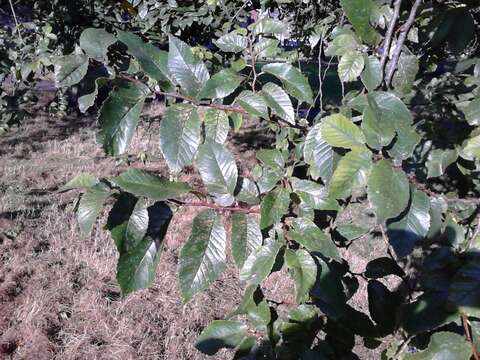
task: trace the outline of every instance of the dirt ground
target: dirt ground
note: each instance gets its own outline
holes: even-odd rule
[[[231,264],[211,289],[199,295],[189,304],[183,305],[180,299],[176,270],[179,250],[189,234],[190,224],[198,209],[190,208],[181,210],[172,221],[153,288],[122,298],[115,280],[116,252],[113,242],[107,233],[98,225],[90,235],[83,235],[79,232],[74,211],[78,192],[58,193],[57,189],[80,172],[88,172],[100,177],[118,174],[127,164],[166,175],[166,168],[158,152],[158,130],[155,126],[144,123],[139,129],[128,156],[122,163],[106,157],[95,140],[96,124],[92,119],[75,117],[60,119],[40,114],[36,119],[0,138],[0,359],[63,359],[123,359],[207,359],[192,345],[200,332],[212,320],[221,318],[234,309],[242,294],[237,278],[237,272]],[[253,131],[246,131],[230,141],[233,150],[242,157],[239,165],[241,174],[247,175],[254,162],[254,152],[243,147],[246,142],[254,146],[263,139],[265,132],[252,126]],[[278,273],[266,281],[271,298],[279,301],[292,299],[293,287],[286,274]],[[362,255],[348,254],[348,259],[356,264],[361,272],[368,259]],[[362,298],[367,284],[362,284],[357,299],[352,299],[360,310],[368,306]],[[196,174],[186,174],[185,181],[200,182]],[[144,151],[149,159],[144,165],[136,156]],[[228,353],[222,352],[208,359],[228,359]],[[375,249],[379,244],[369,244]]]

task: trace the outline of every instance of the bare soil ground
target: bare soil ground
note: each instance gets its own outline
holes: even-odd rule
[[[60,359],[64,360],[75,359],[206,359],[193,346],[196,337],[211,320],[222,318],[235,307],[242,291],[238,283],[236,270],[231,265],[210,290],[197,296],[187,306],[181,303],[176,273],[179,250],[189,234],[191,221],[199,209],[187,208],[180,211],[172,222],[153,287],[122,299],[115,278],[117,254],[110,236],[98,225],[89,236],[79,233],[74,210],[79,193],[57,193],[57,189],[80,172],[89,172],[100,177],[118,174],[126,165],[105,156],[95,140],[96,125],[91,118],[70,118],[60,119],[39,115],[35,120],[0,138],[0,359]],[[158,129],[145,123],[138,131],[127,159],[131,165],[166,175],[166,168],[158,153]],[[247,175],[254,163],[254,152],[245,148],[245,143],[255,146],[264,139],[264,132],[254,126],[230,142],[234,151],[241,156],[240,173]],[[279,301],[292,299],[293,286],[287,275],[278,272],[266,281],[270,296]],[[358,267],[361,272],[370,256],[351,255]],[[366,309],[364,285],[355,301],[359,309]],[[147,153],[150,159],[144,164],[135,156],[141,152]],[[198,177],[194,173],[186,175],[184,180],[199,183]],[[229,359],[228,353],[219,353],[214,359]],[[378,256],[378,244],[371,244]],[[372,358],[365,352],[365,359]],[[366,254],[373,255],[367,248]]]

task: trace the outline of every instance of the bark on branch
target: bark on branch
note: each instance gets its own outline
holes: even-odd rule
[[[402,0],[395,0],[394,6],[394,10],[393,15],[386,34],[384,43],[383,47],[383,51],[380,64],[381,68],[382,75],[382,79],[384,78],[384,74],[385,66],[388,56],[390,52],[391,43],[395,27],[400,14],[400,9]]]
[[[416,14],[419,6],[422,0],[415,0],[414,4],[413,4],[408,18],[405,24],[401,28],[401,30],[397,40],[392,58],[388,67],[388,69],[385,83],[387,87],[389,87],[393,78],[394,73],[397,69],[398,63],[403,46],[409,32],[415,21]]]

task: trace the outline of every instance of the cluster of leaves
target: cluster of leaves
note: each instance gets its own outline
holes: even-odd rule
[[[317,24],[308,36],[308,48],[319,56],[318,87],[314,91],[291,51],[280,48],[280,39],[288,38],[289,27],[273,17],[263,17],[246,27],[228,27],[213,43],[219,50],[209,58],[174,35],[168,34],[168,52],[129,32],[90,28],[83,31],[76,51],[59,59],[54,66],[57,85],[70,88],[84,79],[101,64],[106,73],[93,76],[89,92],[78,99],[83,112],[95,103],[99,86],[107,84],[111,90],[99,110],[100,141],[107,155],[120,156],[127,152],[145,102],[161,94],[168,104],[160,123],[159,147],[171,175],[168,180],[133,167],[113,178],[98,179],[83,173],[65,185],[64,190],[84,188],[78,207],[80,229],[89,233],[108,198],[113,200],[106,225],[120,253],[116,277],[124,295],[151,285],[170,220],[180,206],[201,207],[179,257],[179,285],[185,303],[218,279],[226,267],[229,248],[245,292],[239,306],[226,319],[213,321],[201,334],[195,347],[207,354],[215,354],[220,348],[235,348],[235,358],[282,359],[340,358],[351,355],[358,335],[367,348],[383,347],[382,357],[395,359],[478,358],[480,333],[480,234],[479,210],[480,129],[479,62],[471,48],[476,31],[456,37],[458,16],[478,30],[479,24],[468,3],[453,2],[440,8],[430,4],[360,0],[342,0],[336,11]],[[264,123],[275,136],[272,146],[255,152],[258,163],[249,173],[241,173],[227,143],[230,131],[242,128],[244,118]],[[296,304],[284,315],[278,305],[264,294],[262,283],[272,273],[285,268],[293,279]],[[360,274],[352,271],[345,256],[360,238],[374,242],[378,235],[388,245],[388,255],[371,260]],[[338,105],[323,103],[324,57],[337,61],[336,74],[341,84],[342,100]],[[361,203],[373,216],[372,226],[341,216]],[[194,164],[205,187],[197,189],[179,180],[185,168]],[[434,74],[433,65],[439,53],[449,53],[456,72]],[[367,287],[368,314],[353,307],[349,301],[363,283]],[[442,138],[444,114],[455,114],[455,134]],[[231,222],[231,234],[227,235],[224,220]],[[311,115],[317,106],[318,116]]]

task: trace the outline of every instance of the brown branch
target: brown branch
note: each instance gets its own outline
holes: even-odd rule
[[[386,86],[389,87],[391,83],[394,73],[397,68],[400,55],[402,51],[403,45],[410,30],[412,26],[415,21],[416,14],[419,6],[422,0],[415,0],[414,4],[413,4],[408,18],[406,23],[401,27],[401,31],[396,43],[393,56],[389,66],[387,75],[386,80]]]
[[[184,100],[198,106],[202,106],[216,109],[221,110],[228,112],[233,112],[240,113],[245,115],[249,114],[246,111],[238,107],[231,106],[227,105],[216,104],[210,103],[212,104],[203,104],[199,103],[196,99],[177,93],[172,93],[160,91],[156,91],[156,95],[157,94],[165,96],[172,97]]]
[[[252,85],[251,83],[252,92],[254,93],[256,92],[255,87],[257,79],[257,75],[255,67],[255,55],[253,46],[253,42],[251,38],[249,40],[249,48],[251,59],[251,64],[253,76]]]
[[[174,202],[181,206],[200,207],[204,207],[214,209],[220,211],[238,212],[242,212],[248,214],[260,214],[260,210],[257,208],[245,208],[237,206],[222,206],[215,204],[214,204],[207,202],[200,202],[202,201],[194,202],[188,202],[176,201]]]
[[[476,360],[480,360],[480,356],[473,341],[471,332],[469,326],[468,319],[466,315],[462,315],[462,321],[464,329],[465,335],[467,339],[471,346],[474,359]]]
[[[391,43],[395,27],[400,14],[400,9],[402,0],[395,0],[394,7],[394,12],[385,37],[385,41],[383,47],[383,51],[380,64],[381,67],[382,79],[384,78],[384,72],[386,61],[390,51]]]

